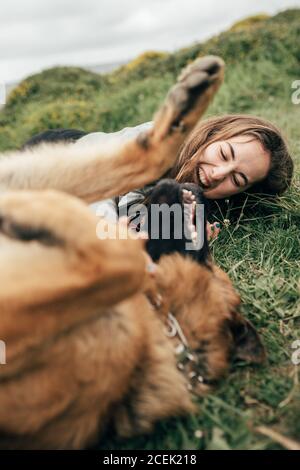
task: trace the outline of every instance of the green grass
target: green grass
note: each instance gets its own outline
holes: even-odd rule
[[[244,313],[258,329],[267,348],[268,362],[262,367],[250,367],[240,364],[235,366],[229,376],[213,394],[199,401],[198,414],[182,419],[173,419],[159,424],[152,435],[120,442],[109,436],[101,445],[103,449],[278,449],[280,445],[256,432],[255,427],[265,425],[292,439],[300,441],[300,390],[298,385],[299,367],[294,366],[291,361],[293,339],[300,339],[299,272],[299,252],[300,200],[299,196],[300,140],[300,106],[291,103],[291,83],[300,77],[300,10],[285,11],[274,17],[243,23],[203,44],[197,44],[172,54],[149,54],[109,75],[101,76],[73,68],[57,68],[26,79],[12,94],[5,109],[0,114],[0,146],[1,150],[17,147],[34,133],[49,128],[73,126],[90,131],[97,130],[112,131],[150,119],[181,67],[199,54],[214,53],[224,57],[227,67],[225,82],[209,111],[209,115],[231,112],[246,112],[270,119],[284,131],[296,164],[295,178],[292,188],[264,214],[259,207],[254,215],[243,217],[222,230],[220,238],[211,245],[216,262],[228,273],[242,297]],[[202,430],[202,437],[195,437],[196,430]],[[226,214],[218,214],[221,222]]]

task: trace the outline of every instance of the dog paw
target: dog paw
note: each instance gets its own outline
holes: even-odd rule
[[[181,73],[176,84],[171,89],[168,94],[164,104],[158,113],[154,121],[154,133],[158,139],[162,139],[173,132],[178,131],[184,134],[192,128],[205,111],[211,99],[214,95],[222,82],[224,73],[224,63],[221,58],[214,56],[208,56],[203,58],[198,59],[186,67]]]

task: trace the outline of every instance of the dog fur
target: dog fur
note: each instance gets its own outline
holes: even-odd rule
[[[68,144],[45,145],[3,156],[0,161],[0,186],[3,192],[0,198],[0,337],[7,344],[7,364],[0,367],[0,447],[7,449],[78,449],[93,444],[110,424],[122,438],[149,431],[158,420],[190,412],[195,409],[188,388],[189,368],[183,373],[178,370],[174,350],[179,338],[169,339],[164,332],[168,312],[172,312],[179,322],[192,349],[200,359],[201,372],[207,380],[193,389],[200,394],[227,372],[232,356],[260,363],[265,353],[254,329],[238,312],[240,300],[226,274],[211,263],[210,267],[177,253],[161,257],[155,280],[145,270],[145,242],[129,237],[122,239],[127,229],[120,225],[120,237],[116,240],[98,240],[95,230],[98,220],[88,209],[85,203],[120,194],[156,179],[172,165],[181,144],[201,116],[222,81],[224,64],[218,58],[205,58],[189,66],[167,97],[166,101],[156,116],[152,130],[125,144],[117,141],[100,148]],[[109,229],[110,224],[103,220],[102,224]],[[181,279],[188,280],[188,287]]]

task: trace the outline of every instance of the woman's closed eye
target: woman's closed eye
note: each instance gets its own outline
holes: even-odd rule
[[[228,158],[221,145],[220,148],[220,156],[223,161],[228,161]]]
[[[235,186],[239,188],[243,186],[243,182],[234,174],[232,176],[232,180]]]
[[[243,182],[234,172],[231,177],[232,181],[235,186],[239,188],[243,186]],[[223,149],[221,145],[220,148],[220,156],[222,160],[227,162],[229,159],[227,156],[227,155]]]
[[[248,184],[248,180],[246,176],[242,173],[236,173],[236,172],[231,175],[231,179],[233,183],[236,187],[240,188],[247,185]],[[227,144],[230,145],[230,151],[231,155],[229,157],[226,150],[220,145],[219,150],[219,154],[222,161],[226,161],[227,162],[231,160],[229,159],[235,160],[235,154],[233,149],[231,145]]]

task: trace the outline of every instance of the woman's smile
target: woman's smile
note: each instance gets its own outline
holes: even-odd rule
[[[202,188],[205,189],[209,189],[211,185],[211,182],[208,177],[204,169],[199,165],[198,173],[200,186],[204,187]]]

